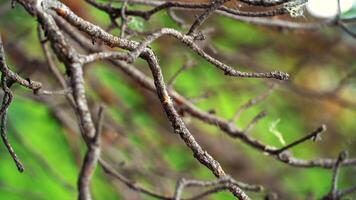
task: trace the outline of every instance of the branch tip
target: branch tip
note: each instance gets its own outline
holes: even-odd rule
[[[281,71],[273,71],[275,72],[271,72],[272,77],[273,77],[279,80],[288,80],[290,76],[289,74]]]

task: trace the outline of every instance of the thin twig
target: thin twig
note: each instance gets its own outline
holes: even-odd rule
[[[3,101],[1,107],[1,123],[0,127],[1,131],[1,135],[3,142],[5,145],[9,153],[13,159],[17,167],[19,172],[23,172],[25,168],[24,167],[24,166],[18,157],[13,148],[7,137],[7,110],[12,100],[12,93],[10,89],[7,84],[6,74],[5,76],[4,72],[1,76],[1,80],[2,86],[4,92]]]
[[[328,194],[321,199],[326,200],[337,200],[341,199],[340,193],[338,191],[338,184],[339,170],[341,165],[343,161],[347,159],[348,155],[347,151],[342,151],[339,155],[333,169],[333,173],[331,182],[331,186],[330,190]]]
[[[267,112],[265,111],[261,111],[263,112],[258,113],[251,121],[247,126],[243,132],[246,134],[250,133],[251,129],[253,129],[257,123],[267,115]]]
[[[173,200],[181,200],[181,198],[184,188],[189,187],[215,187],[220,188],[219,186],[229,187],[228,186],[228,184],[235,184],[239,186],[241,188],[248,191],[253,191],[258,192],[263,190],[263,186],[253,186],[242,183],[240,183],[235,181],[231,178],[227,176],[226,176],[213,181],[207,181],[193,180],[189,180],[182,178],[177,181],[176,189],[175,191]]]
[[[231,118],[231,122],[235,123],[239,118],[242,113],[249,108],[258,104],[268,98],[276,86],[277,85],[273,84],[268,88],[268,90],[257,97],[248,101],[240,107],[239,108],[235,113],[232,119]]]
[[[100,157],[100,138],[103,124],[104,112],[104,106],[100,105],[102,106],[99,107],[98,118],[96,125],[96,131],[95,135],[92,139],[88,140],[87,139],[87,143],[88,149],[86,154],[84,160],[80,173],[78,183],[79,192],[79,196],[78,199],[81,200],[88,200],[92,199],[90,191],[90,187],[89,185],[91,181],[90,180],[93,175],[95,169]]]
[[[24,167],[20,160],[19,159],[12,146],[7,137],[7,112],[13,97],[12,92],[9,87],[15,82],[13,81],[20,81],[20,83],[22,79],[16,74],[9,69],[8,68],[6,64],[5,57],[5,52],[3,46],[2,40],[0,35],[0,69],[2,73],[1,76],[1,82],[2,88],[4,92],[3,99],[0,111],[1,121],[1,127],[0,125],[2,139],[9,153],[13,159],[20,173],[24,171]],[[26,86],[34,86],[30,84],[29,84]],[[38,89],[37,87],[36,90]]]
[[[318,128],[308,135],[292,143],[281,148],[271,152],[273,154],[277,155],[281,153],[286,150],[298,145],[308,140],[312,139],[314,141],[318,140],[320,136],[320,134],[326,131],[326,125],[323,125],[319,127]]]
[[[11,80],[15,81],[21,85],[30,89],[35,90],[33,91],[40,89],[42,86],[42,84],[38,82],[30,80],[31,79],[25,79],[21,77],[16,73],[10,70],[7,66],[5,60],[5,54],[3,45],[1,37],[0,38],[0,68],[1,72],[7,76],[9,80]]]
[[[213,14],[215,10],[216,10],[225,3],[231,0],[213,0],[209,8],[205,11],[199,16],[197,17],[191,26],[187,34],[188,35],[193,36],[195,33],[198,27],[200,27],[204,22],[206,20]]]
[[[67,89],[59,90],[52,90],[54,91],[48,90],[42,90],[42,89],[35,92],[36,95],[67,95],[71,93],[72,92],[71,88],[65,88]]]
[[[339,191],[338,195],[339,197],[340,198],[341,198],[352,193],[355,193],[356,191],[356,185],[354,186],[353,186],[347,189]]]
[[[189,58],[191,57],[187,56],[187,63],[185,64],[174,73],[167,82],[167,84],[169,87],[173,86],[173,85],[175,81],[181,73],[194,66],[195,65],[197,64],[191,59]]]
[[[120,37],[123,38],[125,37],[125,33],[127,25],[127,21],[128,22],[126,14],[125,14],[127,7],[128,0],[124,0],[123,4],[122,5],[120,15],[121,13],[121,28]]]

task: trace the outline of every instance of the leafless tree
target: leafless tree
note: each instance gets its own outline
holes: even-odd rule
[[[356,166],[356,158],[349,158],[344,151],[337,159],[326,159],[305,160],[294,157],[288,150],[310,140],[317,140],[326,129],[326,125],[321,125],[305,136],[280,148],[265,144],[249,134],[253,127],[266,113],[259,113],[245,129],[235,126],[243,111],[263,101],[269,96],[273,86],[265,93],[241,106],[232,119],[225,119],[197,107],[194,102],[174,90],[173,83],[175,79],[193,65],[195,61],[184,66],[169,81],[165,81],[156,53],[150,48],[150,44],[162,37],[168,36],[181,43],[188,49],[208,62],[227,76],[238,78],[259,78],[281,82],[296,91],[313,98],[329,98],[344,106],[355,107],[355,105],[334,95],[355,72],[350,72],[334,91],[322,93],[310,92],[289,82],[290,75],[282,71],[262,72],[243,72],[214,57],[202,48],[200,44],[207,37],[199,28],[216,13],[235,20],[273,28],[305,30],[310,31],[327,27],[340,28],[353,37],[356,37],[348,28],[348,24],[355,22],[355,19],[342,19],[339,14],[333,19],[323,21],[301,22],[287,18],[270,18],[274,16],[289,15],[294,18],[304,14],[302,10],[307,0],[241,0],[237,2],[258,9],[258,11],[241,11],[224,5],[232,0],[214,0],[210,3],[189,3],[178,1],[140,0],[122,0],[121,7],[116,7],[109,3],[100,3],[94,0],[85,0],[88,4],[107,13],[112,23],[111,27],[117,28],[122,32],[118,37],[103,28],[80,17],[64,4],[56,0],[16,0],[30,15],[38,21],[38,34],[46,61],[46,64],[62,88],[55,90],[45,90],[49,85],[30,79],[23,78],[7,66],[2,41],[0,45],[0,58],[1,82],[4,94],[1,110],[1,134],[3,141],[21,173],[25,169],[6,136],[7,110],[12,100],[11,86],[18,84],[33,91],[34,95],[41,97],[43,103],[50,104],[49,98],[59,95],[65,96],[76,116],[81,135],[87,146],[87,151],[83,160],[78,178],[78,200],[92,200],[90,189],[91,180],[97,165],[101,166],[107,174],[121,182],[134,191],[161,199],[181,200],[185,187],[211,188],[187,199],[198,199],[222,190],[228,190],[238,199],[245,200],[250,199],[245,191],[263,192],[262,186],[240,182],[226,172],[218,160],[203,148],[195,138],[183,120],[183,115],[188,115],[210,125],[219,127],[227,136],[240,140],[257,151],[278,161],[294,167],[312,168],[319,167],[333,170],[330,193],[325,195],[324,199],[336,200],[356,191],[355,186],[341,191],[337,186],[338,172],[341,167]],[[87,65],[103,60],[115,66],[143,88],[156,94],[175,134],[179,136],[197,161],[209,169],[216,179],[211,181],[189,180],[183,178],[177,181],[177,186],[173,195],[169,196],[157,193],[135,183],[120,173],[101,157],[101,131],[104,121],[104,106],[100,106],[97,116],[93,116],[93,109],[89,106],[85,85],[84,71]],[[127,24],[130,16],[140,17],[149,21],[153,15],[166,10],[174,21],[188,28],[186,32],[164,27],[157,31],[142,32],[131,30]],[[190,25],[174,13],[178,10],[191,10],[199,13]],[[153,78],[146,75],[133,65],[138,58],[144,60],[149,68]],[[128,9],[128,4],[146,5],[151,8],[142,10]],[[62,76],[52,54],[65,66],[66,74]],[[136,35],[142,35],[144,39],[137,41],[132,38]],[[59,118],[61,114],[58,108],[54,108]],[[255,71],[262,71],[263,67],[256,67]],[[62,116],[63,123],[71,126],[70,122],[65,122]]]

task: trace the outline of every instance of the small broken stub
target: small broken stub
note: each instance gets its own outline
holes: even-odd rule
[[[168,104],[170,104],[172,102],[170,97],[168,95],[164,95],[163,98],[163,103]]]
[[[304,16],[304,8],[307,2],[307,0],[296,0],[294,1],[288,2],[283,4],[283,8],[288,12],[290,16],[294,18]]]
[[[61,8],[54,8],[54,9],[58,15],[60,15],[61,17],[65,17],[69,14],[68,13],[65,9]]]

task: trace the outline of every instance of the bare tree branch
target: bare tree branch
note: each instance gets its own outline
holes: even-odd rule
[[[197,40],[205,39],[204,35],[197,30],[215,13],[221,14],[240,21],[269,26],[299,29],[317,29],[334,26],[339,27],[353,36],[345,24],[353,23],[356,19],[340,19],[340,7],[335,19],[318,22],[304,23],[268,18],[273,16],[289,14],[293,17],[302,14],[300,9],[295,13],[290,10],[294,6],[301,8],[305,5],[306,0],[241,0],[240,2],[251,6],[260,7],[261,11],[243,11],[223,6],[228,0],[215,0],[211,3],[192,3],[138,0],[127,1],[123,0],[120,9],[108,4],[100,3],[93,0],[85,0],[90,4],[108,14],[111,20],[110,31],[83,19],[76,14],[68,7],[59,1],[55,0],[17,0],[29,13],[38,19],[38,35],[49,69],[61,86],[62,90],[42,90],[42,83],[23,78],[8,68],[5,62],[5,55],[0,37],[0,69],[2,73],[2,86],[4,93],[3,102],[1,108],[1,135],[4,143],[20,171],[24,169],[9,142],[6,133],[6,119],[7,111],[12,99],[11,84],[17,83],[32,90],[37,95],[65,95],[76,115],[82,138],[86,145],[87,149],[78,178],[78,199],[85,200],[93,199],[90,189],[91,181],[98,163],[111,176],[117,179],[133,190],[160,199],[166,199],[175,200],[182,199],[184,188],[191,187],[211,188],[186,199],[198,199],[223,190],[229,190],[237,199],[244,200],[251,199],[247,196],[246,191],[261,192],[261,187],[238,182],[225,171],[217,159],[207,152],[190,131],[183,120],[183,113],[187,113],[191,116],[211,125],[219,127],[227,135],[240,140],[254,149],[290,166],[303,167],[320,167],[334,169],[331,191],[326,198],[335,200],[356,190],[353,186],[345,190],[338,190],[337,185],[338,173],[341,166],[356,166],[356,158],[349,159],[341,154],[338,159],[326,159],[304,160],[293,157],[288,150],[301,144],[311,139],[314,140],[327,129],[322,125],[311,133],[281,148],[270,146],[252,137],[249,133],[252,129],[267,113],[262,112],[255,116],[245,129],[238,128],[235,122],[243,111],[266,99],[270,95],[270,90],[255,99],[244,104],[236,113],[232,120],[227,120],[216,115],[199,109],[196,105],[175,91],[172,85],[176,77],[186,69],[184,65],[166,84],[156,52],[149,46],[161,37],[170,36],[207,62],[211,64],[226,75],[241,78],[267,78],[281,80],[288,80],[289,74],[280,71],[264,72],[242,72],[208,54],[203,48],[198,45]],[[85,65],[94,62],[106,60],[119,68],[132,79],[143,87],[156,94],[173,131],[183,142],[198,162],[209,169],[216,179],[211,181],[204,181],[180,179],[173,196],[161,195],[136,184],[112,168],[101,159],[101,142],[100,137],[103,125],[103,107],[100,107],[97,119],[94,123],[88,101],[84,75]],[[128,16],[136,16],[149,20],[151,16],[163,10],[172,9],[203,11],[194,20],[187,34],[173,28],[162,28],[158,31],[133,31],[128,26]],[[138,58],[143,59],[149,67],[152,79],[147,76],[132,65]],[[64,64],[69,84],[56,65],[48,45],[51,45],[52,51],[59,61]],[[148,10],[133,10],[127,6],[132,3],[154,7]],[[80,53],[71,42],[76,41],[88,54]],[[120,37],[115,36],[109,32],[115,28],[120,28]],[[144,36],[140,42],[132,39],[132,35]],[[349,74],[334,91],[341,90]],[[121,27],[116,20],[121,16]],[[79,31],[83,32],[87,36],[82,35]]]

